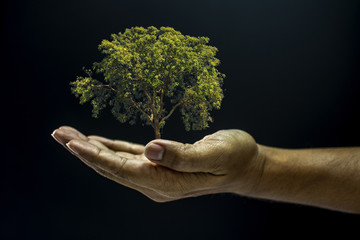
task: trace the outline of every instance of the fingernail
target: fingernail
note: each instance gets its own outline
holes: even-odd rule
[[[56,130],[55,129],[51,135],[57,142],[61,144],[61,143],[60,139],[57,138],[55,134]]]
[[[77,155],[79,153],[76,151],[72,148],[71,149],[70,143],[66,143],[67,148],[72,152],[72,153]]]
[[[56,130],[54,130],[51,134],[52,137],[56,139],[55,134]]]
[[[153,143],[152,143],[146,147],[145,152],[146,157],[150,158],[149,159],[158,161],[162,160],[164,152],[164,147],[163,147],[160,145]]]

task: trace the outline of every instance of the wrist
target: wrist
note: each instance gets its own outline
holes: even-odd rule
[[[259,169],[258,177],[255,182],[252,190],[248,195],[252,197],[261,198],[284,201],[289,201],[286,194],[289,190],[289,188],[294,190],[297,186],[298,180],[303,175],[304,171],[304,166],[299,166],[298,162],[293,159],[290,161],[292,155],[294,154],[292,150],[273,147],[266,146],[258,144],[258,153],[257,160],[261,166],[260,171]]]
[[[235,179],[232,186],[232,191],[233,193],[245,196],[254,197],[257,195],[261,184],[267,159],[267,151],[266,147],[255,143],[253,149],[252,154],[247,156],[246,156],[248,160],[246,165],[238,166]],[[238,157],[241,162],[244,159],[245,155],[241,155]]]

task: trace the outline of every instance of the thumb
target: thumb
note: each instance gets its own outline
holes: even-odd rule
[[[215,170],[215,165],[216,161],[222,153],[217,144],[213,142],[199,142],[196,144],[185,144],[173,141],[160,139],[156,139],[148,143],[145,147],[145,155],[149,160],[158,164],[172,169],[177,171],[184,172],[211,172]]]

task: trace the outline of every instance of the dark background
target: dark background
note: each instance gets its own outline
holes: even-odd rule
[[[133,26],[171,26],[185,34],[197,36],[208,36],[219,50],[218,57],[221,61],[220,71],[227,75],[224,86],[225,94],[221,110],[213,113],[215,121],[208,130],[185,132],[178,114],[172,117],[164,128],[163,137],[185,142],[193,142],[219,129],[238,128],[250,132],[259,143],[272,146],[291,148],[359,146],[360,64],[359,44],[360,32],[360,2],[356,0],[296,0],[236,0],[129,1],[113,0],[1,1],[1,85],[2,151],[5,156],[1,161],[0,239],[249,239],[309,237],[352,236],[356,239],[359,235],[360,221],[359,216],[311,207],[253,199],[227,194],[212,195],[160,204],[153,202],[139,193],[112,182],[98,175],[66,151],[51,138],[51,131],[62,125],[70,125],[87,134],[96,134],[145,144],[154,137],[151,127],[134,126],[118,123],[106,109],[99,119],[92,118],[90,105],[78,105],[78,100],[70,92],[69,82],[82,73],[82,69],[101,59],[97,46],[101,40]]]

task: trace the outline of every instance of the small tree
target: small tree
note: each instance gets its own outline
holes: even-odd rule
[[[112,106],[112,113],[121,123],[128,122],[133,125],[139,117],[144,123],[153,127],[156,138],[161,138],[160,130],[164,127],[165,123],[176,109],[180,110],[186,130],[198,130],[206,128],[212,120],[209,112],[214,108],[219,110],[223,96],[221,87],[224,76],[216,68],[220,62],[215,56],[218,48],[207,45],[210,38],[185,36],[169,27],[162,27],[158,29],[154,27],[134,27],[122,33],[111,35],[113,41],[103,40],[98,48],[105,56],[101,62],[94,62],[92,70],[85,70],[87,76],[81,76],[71,83],[73,93],[80,98],[80,104],[90,101],[93,106],[93,116],[97,117],[100,111],[108,105]],[[104,76],[104,81],[99,81],[93,77],[93,71]]]

